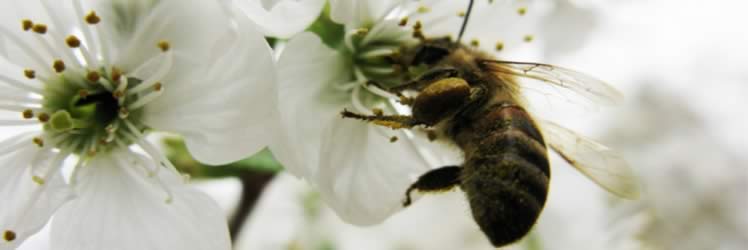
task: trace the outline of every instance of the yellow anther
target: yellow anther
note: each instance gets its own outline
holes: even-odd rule
[[[356,35],[359,36],[363,36],[368,34],[369,30],[370,29],[365,28],[361,28],[357,30],[356,31]]]
[[[124,107],[121,107],[119,111],[119,117],[122,119],[124,119],[128,117],[130,113],[129,114],[129,110]]]
[[[477,39],[473,39],[470,41],[470,45],[474,47],[479,47],[480,45],[480,41]]]
[[[522,7],[518,9],[517,12],[520,16],[524,16],[527,12],[527,8],[526,7]]]
[[[82,99],[84,99],[88,97],[90,93],[86,89],[83,89],[79,90],[79,97]]]
[[[422,29],[423,26],[420,20],[418,22],[417,20],[413,27],[413,29],[417,31]]]
[[[42,24],[34,24],[31,29],[33,31],[39,34],[46,34],[46,33],[48,29],[46,25]]]
[[[80,47],[81,43],[81,41],[75,36],[71,35],[66,38],[66,44],[71,48],[76,48]]]
[[[28,109],[27,109],[22,112],[22,115],[25,120],[26,119],[30,119],[34,118],[34,112],[32,110]]]
[[[417,11],[418,13],[422,13],[422,14],[430,12],[432,10],[427,6],[422,5],[418,7]]]
[[[91,11],[85,16],[85,20],[87,23],[92,25],[97,24],[101,21],[101,18],[94,12],[96,11]]]
[[[89,71],[91,72],[88,72],[86,77],[89,82],[93,83],[97,83],[100,79],[100,74],[98,72],[94,71]]]
[[[25,69],[24,71],[24,75],[29,79],[35,79],[36,75],[34,70],[29,69]]]
[[[466,16],[466,12],[464,11],[459,11],[457,14],[458,17],[464,17]]]
[[[17,236],[15,232],[10,230],[5,230],[3,233],[3,239],[7,242],[11,242],[15,240]]]
[[[32,181],[41,186],[44,185],[45,185],[46,181],[41,177],[37,176],[32,176]]]
[[[121,70],[120,69],[116,67],[112,67],[111,78],[112,81],[116,82],[120,81],[123,74]]]
[[[119,99],[125,96],[125,93],[122,91],[118,90],[113,93],[113,98],[118,99]]]
[[[39,147],[44,147],[44,140],[42,138],[38,137],[34,137],[31,141]]]
[[[496,43],[495,49],[498,51],[502,51],[504,48],[504,43],[499,41],[499,42]]]
[[[162,40],[157,44],[158,48],[162,50],[162,52],[166,52],[169,51],[170,47],[171,47],[169,42],[167,41]]]
[[[60,73],[64,72],[66,68],[65,64],[61,59],[60,61],[59,59],[54,61],[53,66],[54,70],[58,73]]]
[[[50,115],[46,113],[39,113],[37,117],[40,122],[45,123],[49,121],[50,119]]]
[[[28,31],[32,29],[34,25],[32,21],[28,19],[24,19],[23,21],[22,19],[22,28],[24,31]]]
[[[392,136],[389,141],[392,143],[393,143],[397,142],[399,138],[396,136]]]
[[[435,141],[438,137],[437,133],[435,131],[431,130],[430,129],[427,133],[427,137],[429,140],[430,141]]]
[[[532,35],[527,35],[524,37],[524,41],[528,43],[532,42],[534,40],[534,36]]]
[[[400,26],[406,26],[409,20],[408,17],[404,17],[400,20],[399,25]]]
[[[163,88],[163,84],[159,82],[155,84],[154,83],[153,90],[156,91],[161,91]]]

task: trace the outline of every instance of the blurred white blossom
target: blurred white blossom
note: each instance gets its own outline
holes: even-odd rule
[[[316,20],[326,2],[325,0],[229,0],[234,4],[230,8],[238,8],[241,12],[258,25],[260,29],[266,36],[282,38],[288,38],[304,30]]]

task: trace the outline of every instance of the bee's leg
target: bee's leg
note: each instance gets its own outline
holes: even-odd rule
[[[399,129],[410,128],[422,124],[411,116],[399,115],[385,115],[380,113],[373,115],[367,115],[359,114],[345,110],[341,114],[344,118],[348,118],[357,119],[373,123],[377,125],[388,127],[394,129]]]
[[[446,166],[432,170],[424,174],[414,183],[407,189],[405,198],[403,202],[403,206],[406,207],[410,205],[412,201],[411,198],[411,194],[413,191],[426,192],[443,192],[451,189],[460,184],[460,179],[461,167],[457,166]]]
[[[454,68],[439,68],[428,71],[423,74],[417,79],[389,89],[386,91],[393,93],[400,93],[406,90],[420,90],[434,82],[438,80],[451,77],[455,77],[459,75],[459,71]]]

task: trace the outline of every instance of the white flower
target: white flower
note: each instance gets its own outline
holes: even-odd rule
[[[269,48],[261,35],[249,24],[234,25],[218,2],[197,0],[20,1],[2,0],[0,6],[5,11],[0,24],[0,127],[14,127],[16,135],[0,143],[0,231],[0,249],[14,249],[43,226],[53,214],[51,243],[57,249],[231,249],[225,219],[221,211],[209,197],[188,187],[186,181],[145,136],[151,131],[173,132],[184,136],[189,150],[198,160],[210,164],[223,164],[238,160],[257,151],[272,139],[268,124],[272,122],[274,98],[267,93],[274,93],[275,75]],[[70,179],[62,177],[61,170],[65,160],[75,161]]]
[[[346,109],[359,113],[383,112],[391,114],[407,112],[398,102],[398,98],[369,83],[373,81],[386,86],[402,84],[401,76],[387,59],[402,46],[419,42],[414,36],[414,30],[419,26],[427,37],[457,36],[467,3],[458,1],[354,1],[332,0],[330,18],[343,25],[344,37],[324,40],[330,44],[323,44],[320,38],[310,33],[303,33],[294,37],[286,44],[278,62],[280,75],[279,104],[282,128],[287,134],[286,143],[274,146],[273,152],[291,173],[307,179],[320,189],[322,196],[346,222],[365,225],[378,223],[402,208],[402,201],[406,189],[418,176],[432,168],[461,163],[456,152],[426,141],[417,131],[393,130],[340,117],[340,112]],[[524,1],[489,5],[480,2],[475,10],[486,9],[476,13],[478,17],[488,12],[495,13],[499,10],[517,18],[503,18],[512,21],[529,14]],[[516,44],[526,44],[524,35],[516,35],[523,28],[516,26],[507,26],[509,30],[500,32],[507,39],[516,37]],[[476,34],[477,27],[469,26],[465,42],[469,42]],[[511,48],[515,43],[507,40],[505,47]],[[473,22],[481,22],[477,17]]]
[[[263,33],[267,36],[283,38],[288,38],[306,29],[319,15],[326,1],[324,0],[231,0],[233,4],[237,7],[250,19],[258,25]]]

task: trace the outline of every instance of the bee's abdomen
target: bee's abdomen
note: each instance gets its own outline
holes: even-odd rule
[[[473,142],[470,152],[467,152],[461,184],[462,188],[468,196],[473,216],[483,231],[488,237],[494,246],[502,246],[513,242],[525,236],[535,223],[546,201],[550,171],[545,147],[542,136],[527,113],[518,106],[504,104],[491,107],[470,125]]]

